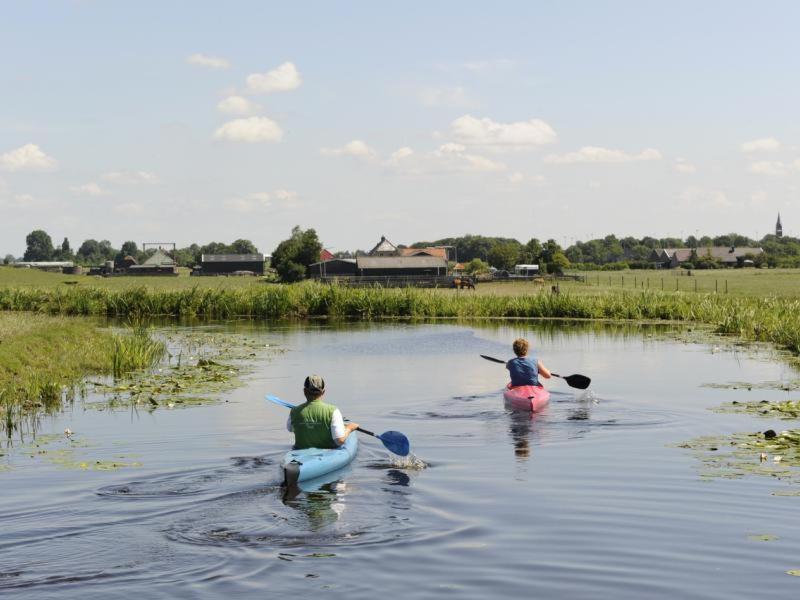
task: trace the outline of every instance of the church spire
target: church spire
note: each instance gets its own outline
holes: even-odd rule
[[[780,217],[780,213],[778,213],[777,221],[776,223],[775,234],[777,238],[781,238],[782,236],[782,226]]]

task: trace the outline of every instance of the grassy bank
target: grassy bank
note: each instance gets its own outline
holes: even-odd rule
[[[152,365],[162,357],[165,349],[162,343],[151,339],[145,329],[135,329],[129,334],[115,334],[108,330],[99,328],[84,319],[22,313],[0,313],[0,430],[10,435],[24,418],[60,408],[62,401],[87,374],[118,374]]]
[[[392,317],[428,318],[561,318],[683,321],[709,324],[718,333],[735,335],[747,340],[770,342],[800,355],[800,300],[789,298],[759,298],[706,294],[663,292],[654,290],[599,292],[593,295],[565,293],[554,295],[543,291],[526,295],[441,294],[435,290],[407,289],[352,289],[307,283],[298,285],[267,285],[238,289],[200,289],[154,290],[143,287],[114,290],[86,287],[0,289],[0,310],[15,311],[21,310],[60,315],[104,315],[136,318],[163,315],[178,317],[228,318],[239,317],[272,319],[322,316],[373,319]]]

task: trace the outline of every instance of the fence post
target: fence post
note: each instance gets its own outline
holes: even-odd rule
[[[727,296],[728,292],[728,281],[726,278],[725,283],[725,293]]]
[[[622,275],[621,278],[621,287],[624,288],[624,275]]]
[[[679,289],[679,281],[680,281],[679,277],[677,278],[676,279],[676,291],[680,290]]]
[[[695,277],[694,284],[694,291],[697,292],[698,290],[697,280]]]
[[[715,279],[715,293],[718,293],[718,281],[719,280]]]
[[[664,288],[664,280],[662,276],[661,281],[661,289],[663,292]]]
[[[649,289],[649,276],[646,280],[647,284],[647,289]]]

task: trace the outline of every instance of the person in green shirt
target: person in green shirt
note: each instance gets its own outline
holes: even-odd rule
[[[295,449],[314,448],[336,448],[344,444],[348,436],[360,426],[356,423],[345,424],[340,411],[333,405],[323,402],[322,398],[325,393],[325,384],[323,378],[318,375],[310,375],[305,379],[303,391],[307,402],[292,409],[287,424],[287,429],[295,434]]]

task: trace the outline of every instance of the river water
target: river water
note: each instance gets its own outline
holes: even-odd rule
[[[263,360],[240,388],[225,395],[226,402],[188,409],[147,412],[83,410],[80,403],[40,424],[41,446],[71,429],[81,461],[114,460],[135,466],[109,470],[75,469],[37,453],[35,443],[4,450],[0,468],[0,596],[12,598],[261,598],[306,595],[414,598],[740,598],[758,596],[797,598],[800,580],[785,573],[800,568],[800,497],[771,495],[790,484],[771,478],[707,479],[693,453],[676,446],[697,436],[790,427],[784,423],[707,410],[729,400],[789,399],[783,391],[709,388],[707,383],[781,381],[798,375],[770,354],[671,339],[658,330],[499,322],[478,324],[235,325],[260,341],[288,349],[286,353]],[[303,377],[312,372],[325,376],[328,400],[364,427],[375,431],[398,430],[410,437],[413,452],[425,465],[394,460],[377,440],[362,435],[357,460],[334,481],[293,498],[283,498],[276,465],[292,440],[285,428],[286,409],[263,401],[266,392],[299,403]],[[551,406],[536,416],[507,413],[502,404],[503,366],[479,359],[479,353],[508,358],[511,339],[528,336],[545,365],[562,374],[583,373],[594,378],[588,394],[551,379]]]

